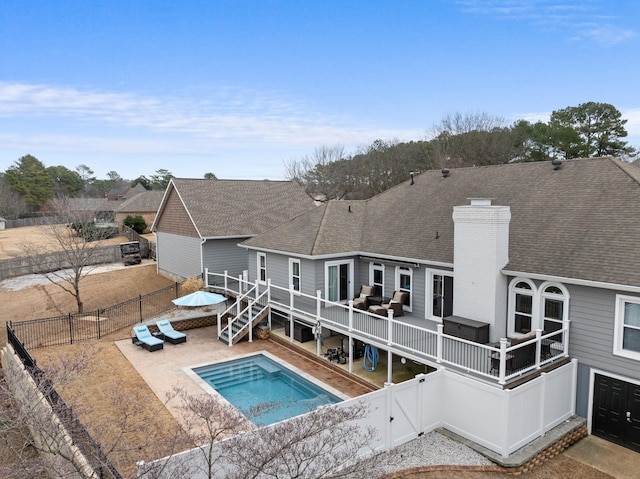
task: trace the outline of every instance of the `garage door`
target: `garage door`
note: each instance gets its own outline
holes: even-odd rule
[[[597,436],[636,451],[640,452],[640,385],[627,382],[606,376],[596,374],[594,388],[592,428],[592,433]]]

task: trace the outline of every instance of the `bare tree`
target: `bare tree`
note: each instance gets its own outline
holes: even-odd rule
[[[304,415],[257,429],[247,418],[260,416],[282,403],[264,403],[248,411],[246,417],[220,399],[208,394],[190,395],[180,389],[174,389],[168,398],[170,402],[176,399],[180,401],[179,409],[183,417],[183,428],[193,444],[192,454],[172,458],[168,462],[160,461],[147,464],[143,476],[156,478],[199,475],[198,477],[234,479],[269,478],[347,478],[354,479],[370,477],[379,469],[382,461],[387,463],[396,461],[394,453],[382,455],[373,454],[372,446],[377,438],[376,430],[360,423],[369,413],[368,407],[362,402],[332,407],[322,406]],[[154,468],[162,468],[161,474]]]
[[[349,159],[345,154],[343,145],[322,146],[315,149],[313,155],[308,155],[298,160],[285,161],[285,175],[288,179],[295,180],[301,183],[310,195],[323,195],[328,199],[341,199],[347,191],[345,180],[349,180],[346,168]]]
[[[372,445],[378,436],[374,427],[364,426],[358,422],[369,414],[369,408],[361,401],[347,406],[322,406],[302,416],[279,422],[225,442],[224,447],[225,460],[233,465],[233,471],[227,474],[227,479],[278,478],[349,478],[354,479],[372,477],[383,459],[387,463],[395,460],[392,454],[380,455],[373,455]]]
[[[60,223],[52,223],[45,225],[47,233],[51,238],[51,245],[47,246],[26,242],[22,248],[31,262],[35,271],[45,271],[44,276],[51,282],[74,297],[78,308],[78,312],[83,312],[83,303],[81,297],[80,284],[82,279],[88,275],[96,262],[95,258],[103,241],[113,235],[114,229],[96,227],[95,222],[85,216],[72,212],[69,206],[68,198],[59,197],[51,202],[51,208]]]
[[[30,212],[31,209],[21,194],[11,187],[10,183],[5,178],[4,174],[0,173],[0,216],[16,218]]]
[[[95,471],[103,466],[107,466],[104,456],[83,427],[55,390],[53,384],[63,385],[66,381],[73,381],[86,366],[90,353],[79,353],[49,367],[46,374],[36,366],[31,368],[31,376],[25,375],[18,361],[8,361],[8,367],[3,370],[5,376],[0,383],[0,396],[3,406],[0,410],[0,437],[2,437],[3,459],[0,463],[0,476],[4,478],[45,477],[66,477],[97,478]]]
[[[144,469],[138,477],[149,479],[169,477],[189,477],[194,476],[211,478],[220,476],[221,471],[220,466],[222,450],[219,446],[219,441],[225,438],[233,436],[252,427],[247,418],[236,409],[208,394],[191,395],[181,388],[175,386],[167,395],[167,404],[174,403],[177,410],[181,412],[182,418],[182,428],[189,444],[195,454],[178,457],[174,456],[170,461],[156,461],[144,464]]]

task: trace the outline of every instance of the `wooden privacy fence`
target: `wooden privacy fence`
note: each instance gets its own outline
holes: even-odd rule
[[[173,307],[171,300],[178,297],[180,282],[175,284],[110,307],[89,312],[73,313],[61,316],[9,323],[13,330],[25,346],[32,349],[69,344],[84,340],[97,339],[153,317]]]
[[[155,254],[152,254],[150,243],[150,241],[143,237],[133,229],[123,224],[123,229],[122,231],[123,235],[127,237],[130,241],[135,241],[139,242],[140,246],[140,253],[142,258],[150,258],[155,259]]]
[[[56,265],[55,269],[63,269],[71,266],[67,261],[66,265],[60,251],[45,254],[35,255],[31,257],[19,257],[0,260],[0,280],[31,274],[46,273],[51,270],[51,265]],[[85,266],[91,266],[101,264],[110,264],[122,260],[119,244],[112,246],[108,246],[96,247],[95,251],[87,258]]]

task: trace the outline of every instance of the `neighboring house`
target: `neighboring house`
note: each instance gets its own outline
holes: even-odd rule
[[[147,233],[151,231],[151,226],[155,220],[156,214],[160,205],[165,191],[151,190],[144,190],[144,192],[138,193],[122,202],[116,211],[115,218],[119,228],[122,229],[124,220],[128,216],[136,217],[141,216],[145,221],[147,225],[147,229],[142,233]]]
[[[209,179],[182,179],[172,178],[160,205],[152,230],[156,234],[158,269],[160,273],[177,280],[193,277],[201,277],[206,267],[238,276],[247,268],[246,250],[237,246],[240,242],[314,208],[314,203],[298,183],[287,181],[221,180]]]
[[[106,198],[68,198],[68,204],[70,212],[73,217],[89,220],[94,220],[99,223],[112,223],[115,219],[115,211],[119,204],[107,200]]]
[[[144,192],[147,191],[142,184],[138,183],[132,188],[127,182],[122,184],[118,184],[112,187],[112,189],[107,192],[104,196],[110,201],[122,201]]]
[[[612,158],[594,158],[551,163],[537,162],[425,172],[367,201],[332,201],[242,242],[248,253],[248,280],[286,288],[345,304],[358,294],[360,285],[377,285],[385,298],[395,291],[405,291],[404,316],[396,319],[432,332],[442,323],[462,317],[489,326],[489,342],[497,345],[501,338],[515,339],[535,330],[563,333],[548,342],[559,346],[556,358],[569,357],[578,360],[575,413],[588,419],[592,433],[640,451],[640,218],[640,169]],[[183,209],[181,216],[172,216],[172,228],[194,241],[190,253],[197,258],[199,241],[214,235],[215,227],[199,234],[200,222],[186,217],[185,211],[195,212],[195,204],[180,200],[181,182],[167,192],[164,208]],[[415,348],[411,353],[389,340],[392,351],[438,368],[443,365]],[[168,213],[158,223],[159,238],[171,242]],[[351,308],[347,335],[364,338],[368,333],[359,331]],[[201,194],[199,209],[216,209],[216,201]],[[236,203],[240,217],[247,205]],[[326,308],[320,314],[329,315],[334,308]],[[210,267],[221,273],[214,260]],[[199,258],[192,268],[199,272]],[[542,407],[534,402],[527,407]],[[304,314],[295,317],[304,322]]]

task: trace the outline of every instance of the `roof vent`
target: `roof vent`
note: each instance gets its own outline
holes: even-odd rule
[[[446,168],[443,168],[441,171],[443,179],[449,177],[450,173],[450,170]]]
[[[561,169],[562,165],[562,160],[557,158],[553,160],[552,159],[553,171]]]

